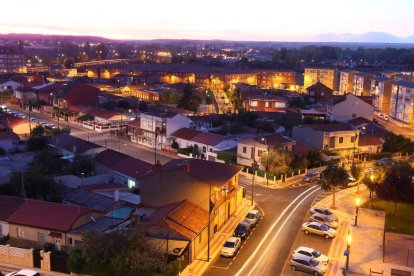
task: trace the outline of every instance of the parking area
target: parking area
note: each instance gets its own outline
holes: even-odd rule
[[[295,240],[291,249],[291,253],[292,252],[299,247],[303,246],[312,248],[317,250],[323,254],[328,256],[328,253],[333,239],[325,239],[324,237],[311,234],[307,235],[301,230],[299,230],[296,236]],[[289,276],[290,275],[294,276],[303,275],[311,275],[311,274],[299,271],[293,271],[290,266],[289,261],[290,263],[290,256],[286,261],[281,275],[285,275]],[[303,222],[304,223],[309,221],[310,213],[309,211]]]

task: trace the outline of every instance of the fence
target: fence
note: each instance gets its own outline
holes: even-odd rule
[[[0,262],[14,265],[28,267],[33,268],[34,264],[33,249],[25,249],[14,247],[9,246],[11,245],[1,245],[0,248]]]

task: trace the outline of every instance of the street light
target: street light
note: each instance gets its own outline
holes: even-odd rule
[[[373,182],[375,178],[374,174],[371,174],[370,177],[371,182]]]
[[[267,159],[266,163],[267,163],[265,170],[265,174],[267,182],[267,187],[269,183],[268,176],[268,171],[267,171],[269,167],[269,162],[270,156],[269,145],[268,145],[265,137],[263,137],[262,136],[261,141],[263,141],[267,147]]]
[[[357,226],[358,215],[359,207],[361,203],[361,199],[358,197],[356,197],[355,202],[356,207],[355,220],[355,226]]]
[[[356,141],[358,138],[360,133],[361,134],[365,134],[360,129],[356,128],[355,127],[354,145],[353,149],[352,166],[354,166],[355,153],[356,149]],[[364,125],[362,128],[362,130],[365,130],[366,129]]]
[[[257,163],[255,158],[256,152],[256,144],[254,144],[253,151],[253,175],[251,189],[251,194],[252,192],[251,199],[251,204],[253,207],[254,201],[254,192],[255,176],[255,170]]]
[[[350,269],[349,268],[349,259],[350,251],[350,247],[352,240],[352,238],[350,234],[350,231],[348,230],[347,238],[347,242],[346,259],[346,270]]]

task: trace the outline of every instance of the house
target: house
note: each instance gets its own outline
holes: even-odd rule
[[[21,83],[9,80],[0,80],[0,92],[1,92],[7,89],[15,90],[23,86],[23,84]]]
[[[413,124],[414,107],[414,82],[401,81],[397,81],[392,84],[392,90],[390,102],[390,108],[389,115],[396,120],[409,125]]]
[[[233,140],[226,139],[226,137],[224,136],[212,133],[200,131],[188,128],[182,128],[171,134],[171,138],[173,138],[178,144],[180,148],[187,148],[191,146],[197,146],[198,152],[202,159],[206,159],[214,162],[217,157],[216,151],[217,152],[230,149],[237,147],[237,142]]]
[[[158,110],[154,109],[140,115],[139,129],[134,132],[129,132],[131,141],[142,144],[152,147],[162,148],[166,146],[167,139],[173,133],[179,129],[189,127],[192,121],[187,117],[175,112],[169,111]]]
[[[306,125],[294,126],[292,132],[292,138],[297,141],[304,143],[317,150],[327,150],[337,152],[346,151],[354,148],[359,143],[355,139],[357,133],[351,125],[346,123],[329,123],[325,124],[314,124]]]
[[[286,98],[269,94],[262,92],[252,94],[248,93],[241,93],[242,103],[243,107],[248,111],[265,112],[285,112],[287,105],[288,101]]]
[[[114,181],[125,185],[131,188],[140,188],[139,178],[146,173],[152,169],[152,164],[146,162],[141,160],[119,152],[113,150],[107,149],[95,155],[95,162],[97,166],[97,170],[101,173],[110,173],[114,176]]]
[[[71,82],[66,83],[62,83],[62,85],[49,93],[53,98],[53,106],[57,108],[66,109],[71,110],[72,106],[82,105],[91,106],[97,106],[99,101],[99,96],[101,93],[99,89],[89,85],[83,83]]]
[[[14,90],[13,94],[15,98],[19,99],[21,103],[25,105],[31,102],[32,103],[36,101],[37,97],[35,90],[31,87],[24,86],[26,87],[21,87]]]
[[[346,94],[338,97],[334,97],[332,105],[327,105],[327,118],[333,121],[346,122],[352,119],[359,117],[363,117],[371,121],[373,120],[374,109],[372,105],[372,97],[358,97],[352,94]]]
[[[0,207],[1,205],[0,212],[0,237],[3,237],[9,235],[9,225],[7,221],[10,216],[25,202],[25,199],[17,197],[8,196],[4,195],[0,195]]]
[[[49,147],[51,147],[55,155],[61,155],[67,158],[72,159],[76,155],[87,155],[94,156],[99,153],[106,149],[96,144],[76,137],[66,133],[60,133],[54,136],[50,140]]]
[[[354,78],[355,74],[359,72],[356,71],[351,69],[346,69],[348,70],[344,70],[340,71],[339,84],[339,94],[342,95],[353,92]]]
[[[158,217],[163,222],[162,218],[172,219],[173,226],[162,223],[162,227],[172,228],[176,233],[171,232],[178,239],[193,241],[197,238],[196,244],[191,251],[190,262],[201,252],[208,237],[204,230],[210,212],[210,235],[213,236],[224,224],[239,207],[242,197],[242,191],[238,185],[238,176],[243,167],[195,159],[174,159],[163,165],[159,164],[154,165],[152,170],[140,178],[141,184],[141,204],[143,208],[164,209],[161,214],[156,212],[149,216],[149,221]],[[157,226],[150,223],[152,227]]]
[[[200,252],[206,247],[208,240],[208,234],[209,220],[213,219],[209,216],[209,212],[201,208],[188,200],[183,200],[158,208],[143,222],[147,235],[150,240],[155,239],[159,239],[168,240],[167,246],[172,248],[165,248],[164,252],[171,252],[171,255],[176,255],[180,256],[185,260],[184,265],[191,263]],[[179,242],[179,247],[173,246]]]
[[[370,96],[371,94],[371,79],[374,77],[373,74],[364,72],[359,72],[354,75],[354,80],[353,89],[352,93],[357,96]]]
[[[296,142],[289,138],[283,136],[279,134],[273,134],[275,135],[270,135],[240,140],[238,141],[237,150],[237,163],[241,165],[248,166],[252,166],[254,161],[258,163],[261,168],[263,167],[259,162],[262,154],[268,151],[270,147],[275,148],[279,148],[284,149],[288,151],[292,151],[292,149]]]
[[[338,73],[336,69],[334,68],[305,68],[304,73],[304,87],[309,87],[317,82],[320,82],[331,89],[335,91],[338,89]]]
[[[74,246],[75,242],[73,238],[70,234],[71,230],[81,225],[85,224],[94,219],[89,209],[85,207],[77,205],[68,205],[60,203],[42,201],[38,200],[27,199],[7,220],[9,224],[9,234],[11,239],[17,239],[31,241],[41,243],[53,243],[59,251],[64,247]]]
[[[331,101],[332,99],[333,94],[333,90],[328,87],[320,82],[319,81],[314,84],[306,88],[307,94],[308,94],[308,98],[312,100],[313,102],[326,101]]]
[[[373,154],[381,152],[384,143],[386,138],[390,133],[390,132],[383,128],[371,122],[370,124],[365,124],[358,127],[360,129],[358,143],[357,153],[369,154]]]
[[[6,152],[11,151],[16,148],[19,144],[20,140],[19,136],[15,133],[5,128],[1,128],[1,124],[0,127],[0,148],[4,149]]]

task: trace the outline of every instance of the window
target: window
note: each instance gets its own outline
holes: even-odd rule
[[[256,107],[257,105],[258,107],[258,101],[250,101],[250,106]]]
[[[269,102],[267,100],[265,103],[265,107],[269,107]]]
[[[352,115],[352,118],[356,118],[356,114],[354,112]]]
[[[343,137],[339,137],[339,144],[342,144],[344,139]]]
[[[72,245],[73,243],[73,242],[72,238],[69,238],[69,244]]]
[[[203,146],[203,153],[206,153],[207,150],[205,146]]]
[[[45,233],[41,232],[38,232],[38,241],[41,242],[46,242],[46,237]]]
[[[351,136],[351,143],[354,143],[355,141],[355,136]]]
[[[17,237],[24,237],[24,232],[22,228],[16,228],[16,233]]]
[[[264,153],[263,152],[262,150],[258,150],[258,156],[260,156]]]
[[[247,151],[247,147],[243,147],[243,153],[246,153]]]

